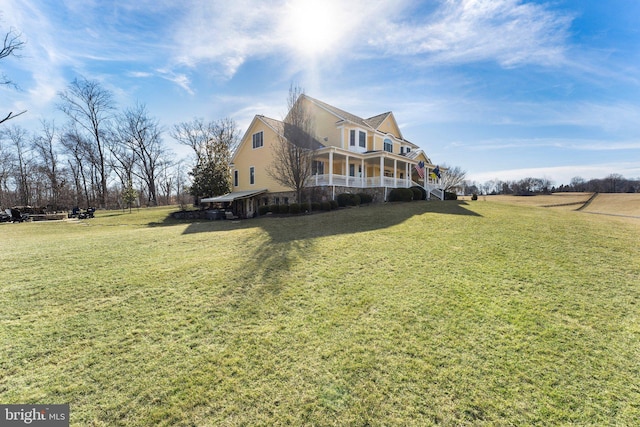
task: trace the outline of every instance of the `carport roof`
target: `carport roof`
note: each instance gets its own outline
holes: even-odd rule
[[[248,198],[267,192],[267,189],[263,189],[259,190],[252,190],[233,192],[224,195],[213,197],[205,198],[201,199],[201,202],[206,203],[231,202],[239,199]]]

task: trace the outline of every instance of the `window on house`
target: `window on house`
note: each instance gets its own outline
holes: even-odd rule
[[[349,176],[355,176],[355,166],[354,164],[350,164],[349,167]]]
[[[275,197],[274,202],[277,205],[281,204],[280,203],[280,199],[279,197]]]
[[[253,147],[254,149],[259,148],[263,146],[263,133],[261,130],[260,132],[253,134]]]
[[[324,173],[324,162],[320,161],[313,161],[312,168],[312,174],[315,175],[323,175]]]
[[[359,131],[359,146],[363,148],[366,148],[366,133],[362,131]]]
[[[234,172],[234,186],[236,186],[236,188],[239,184],[239,173],[236,169]]]
[[[406,153],[409,153],[411,151],[410,147],[406,147]]]
[[[284,197],[284,204],[287,205],[289,204],[289,199],[288,197]]]
[[[250,183],[251,185],[255,184],[255,167],[250,167]]]
[[[356,136],[356,131],[354,130],[350,130],[350,146],[355,146]]]
[[[384,151],[391,152],[392,154],[393,150],[393,144],[391,140],[389,139],[385,139],[384,142]]]
[[[405,153],[403,145],[402,147],[401,145],[400,154],[404,154]]]

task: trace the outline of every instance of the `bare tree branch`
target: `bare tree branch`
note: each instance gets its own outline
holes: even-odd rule
[[[289,90],[288,105],[289,111],[282,124],[282,128],[278,134],[278,142],[274,148],[273,153],[274,158],[272,163],[267,169],[267,173],[276,181],[282,185],[295,191],[298,203],[302,203],[302,194],[308,180],[311,176],[315,150],[319,145],[313,134],[313,124],[312,117],[306,109],[303,101],[304,91],[299,87],[292,85]]]

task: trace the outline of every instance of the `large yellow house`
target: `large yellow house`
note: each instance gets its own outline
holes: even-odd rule
[[[388,112],[364,119],[303,94],[298,99],[312,119],[315,137],[317,141],[313,165],[313,174],[306,185],[318,201],[334,199],[337,194],[347,192],[366,192],[373,195],[375,201],[386,201],[388,190],[395,188],[406,188],[416,185],[422,186],[430,197],[443,198],[439,177],[432,173],[437,168],[420,148],[404,138],[392,112]],[[281,121],[257,114],[251,123],[232,158],[231,170],[232,178],[232,193],[222,196],[203,200],[203,202],[232,202],[237,215],[245,217],[253,216],[260,205],[289,203],[295,201],[294,189],[284,187],[269,175],[268,170],[274,160],[273,149],[281,141],[283,125]]]

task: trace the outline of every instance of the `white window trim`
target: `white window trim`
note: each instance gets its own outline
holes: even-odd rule
[[[255,185],[256,178],[255,167],[256,166],[250,166],[249,169],[249,181],[250,185]],[[252,172],[253,170],[253,174]]]
[[[367,141],[368,135],[367,131],[361,128],[353,128],[349,130],[348,147],[349,150],[354,152],[363,153],[367,151]],[[360,146],[360,133],[363,133],[365,136],[364,141],[365,145],[364,147]],[[351,145],[351,131],[355,131],[355,138],[354,145]]]
[[[258,149],[264,147],[264,131],[259,131],[252,134],[252,148],[254,149]],[[255,144],[255,136],[259,134],[262,134],[261,139],[261,145],[260,145],[256,147]]]

